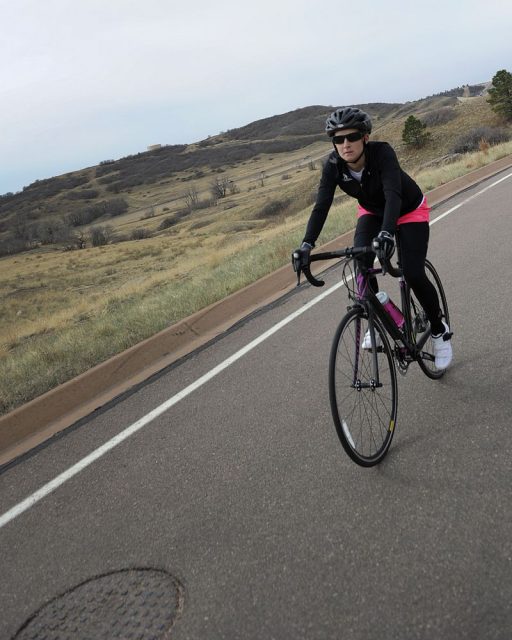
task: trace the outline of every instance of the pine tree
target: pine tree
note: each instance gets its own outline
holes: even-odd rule
[[[424,146],[430,137],[430,133],[425,131],[426,127],[426,124],[422,123],[419,119],[412,115],[406,120],[402,134],[402,139],[406,145],[411,146],[416,148],[420,148]]]
[[[504,69],[496,73],[492,80],[492,88],[489,89],[489,96],[488,101],[491,105],[493,110],[507,120],[512,120],[512,74]]]

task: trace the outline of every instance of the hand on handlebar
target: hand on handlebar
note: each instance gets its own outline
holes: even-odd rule
[[[381,264],[385,261],[389,261],[394,252],[395,248],[395,244],[394,239],[392,234],[384,230],[380,231],[377,237],[373,239],[372,244],[373,249],[377,255]]]
[[[300,247],[292,253],[292,262],[293,268],[297,275],[297,287],[300,283],[300,276],[303,272],[307,279],[313,286],[320,287],[326,284],[322,281],[317,279],[311,274],[310,267],[311,258],[310,253],[313,247],[312,245],[306,242],[303,242]]]
[[[325,282],[316,278],[311,274],[310,264],[315,261],[356,259],[364,255],[373,254],[377,251],[380,251],[380,239],[376,238],[372,243],[372,246],[350,247],[333,251],[317,253],[310,255],[312,247],[308,243],[306,247],[304,243],[292,253],[292,262],[293,268],[297,275],[297,284],[300,285],[300,276],[302,272],[310,284],[317,287],[323,287]],[[398,268],[392,266],[388,259],[382,256],[381,265],[383,274],[388,273],[394,277],[398,277],[402,276],[402,271]],[[389,234],[391,241],[391,247],[390,256],[394,251],[394,244],[393,237]],[[389,243],[384,242],[383,244],[389,247]],[[377,246],[373,245],[377,242]]]
[[[293,252],[292,256],[292,260],[294,271],[299,273],[304,267],[308,267],[310,262],[310,253],[312,249],[312,245],[306,242],[303,242],[300,247]]]

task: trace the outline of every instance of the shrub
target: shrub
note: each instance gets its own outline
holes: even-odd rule
[[[291,199],[287,198],[280,200],[274,200],[267,203],[256,217],[260,218],[264,218],[275,217],[284,213],[291,203]]]
[[[103,216],[103,211],[98,211],[97,207],[91,207],[89,208],[76,210],[67,215],[65,218],[66,223],[73,227],[76,227],[91,223],[93,221],[97,218]]]
[[[28,249],[27,244],[24,240],[17,238],[11,237],[5,240],[0,241],[0,257],[17,254],[24,251]]]
[[[116,244],[128,241],[130,239],[129,235],[116,233],[111,239],[110,242],[112,244]]]
[[[227,178],[215,178],[210,184],[210,191],[214,199],[219,199],[225,197],[227,192],[230,180]]]
[[[109,243],[113,236],[113,232],[112,227],[107,225],[105,226],[92,227],[91,232],[91,242],[94,247],[103,246]]]
[[[119,175],[118,171],[97,179],[98,183],[103,184],[110,184],[118,180],[119,180]]]
[[[85,208],[74,211],[68,214],[65,219],[68,224],[75,227],[89,224],[95,220],[105,215],[108,215],[112,217],[120,215],[128,210],[128,203],[122,198],[115,198],[108,201],[102,201]]]
[[[42,180],[38,180],[23,188],[22,193],[26,196],[33,194],[39,199],[43,199],[52,197],[66,190],[75,188],[83,185],[89,182],[89,180],[86,176],[80,175],[75,175],[65,174],[67,175]]]
[[[173,226],[190,215],[190,211],[187,207],[176,211],[170,216],[166,217],[160,224],[158,228],[160,230],[162,230]],[[202,206],[198,206],[198,208],[203,208]],[[201,203],[198,204],[201,205]]]
[[[451,150],[452,153],[465,153],[478,150],[483,140],[487,142],[491,145],[495,145],[509,140],[511,136],[507,130],[498,127],[482,126],[473,129],[460,136],[455,142]]]
[[[135,228],[131,233],[130,239],[133,240],[137,240],[146,239],[151,237],[151,232],[146,228]]]
[[[489,142],[486,139],[482,138],[479,143],[479,150],[486,155],[488,154],[490,146]]]
[[[450,107],[444,107],[434,111],[428,112],[422,119],[423,123],[428,127],[438,126],[446,123],[452,120],[456,117],[455,111]]]
[[[199,200],[196,204],[194,208],[196,210],[202,210],[217,205],[217,200],[213,198],[208,198],[204,200]],[[181,218],[185,217],[190,214],[191,209],[183,209],[178,212]]]
[[[492,86],[489,90],[489,96],[488,101],[491,105],[492,109],[508,121],[512,120],[512,74],[504,69],[496,73],[492,80]]]
[[[200,220],[190,225],[190,230],[197,230],[205,227],[211,224],[211,220]]]
[[[128,204],[126,200],[122,198],[114,198],[103,203],[106,214],[114,217],[120,215],[124,213],[129,209]]]
[[[41,244],[46,245],[60,243],[69,241],[72,235],[70,224],[64,221],[64,219],[51,219],[39,224],[39,228],[38,233]]]
[[[405,124],[402,133],[402,139],[406,145],[416,148],[420,148],[424,146],[430,137],[430,133],[425,131],[427,125],[412,115],[410,115],[405,122]]]
[[[110,192],[118,193],[131,187],[138,186],[144,184],[145,179],[137,175],[135,176],[127,177],[119,180],[119,181],[107,185],[106,190]]]
[[[172,216],[167,216],[169,217],[164,218],[158,227],[158,230],[163,230],[171,227],[177,224],[178,220],[176,217]]]
[[[80,191],[72,191],[66,194],[66,198],[72,200],[89,200],[94,199],[99,196],[99,191],[92,189],[84,189]]]

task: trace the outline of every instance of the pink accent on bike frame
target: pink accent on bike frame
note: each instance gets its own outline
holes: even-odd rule
[[[357,289],[358,295],[361,299],[365,296],[367,287],[367,281],[365,277],[361,274],[359,273],[356,278],[357,282]]]
[[[398,218],[397,225],[414,222],[429,222],[430,218],[430,208],[425,197],[424,197],[420,206],[416,209]],[[358,205],[358,212],[357,217],[359,218],[365,215],[378,215],[365,209],[360,205]]]
[[[365,297],[368,286],[368,277],[372,275],[377,275],[382,273],[382,268],[371,268],[366,271],[366,277],[359,272],[356,277],[357,287],[357,292],[359,297],[361,298]]]

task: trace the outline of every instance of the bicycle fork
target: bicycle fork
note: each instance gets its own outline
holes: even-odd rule
[[[363,349],[362,342],[364,338],[361,327],[362,323],[362,317],[359,317],[356,326],[355,352],[353,378],[352,383],[352,387],[359,391],[366,389],[374,390],[383,386],[379,379],[379,365],[377,355],[378,351],[377,347],[370,349],[372,356],[372,375],[369,382],[362,382],[359,376],[360,356]],[[376,345],[376,336],[375,327],[373,319],[373,313],[371,309],[368,309],[368,328],[370,333],[371,345]]]

